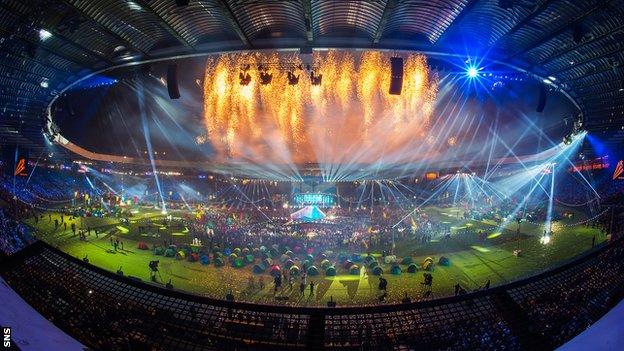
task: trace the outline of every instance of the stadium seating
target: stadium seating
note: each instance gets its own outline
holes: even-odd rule
[[[97,349],[164,349],[187,350],[210,349],[299,349],[308,348],[349,349],[419,348],[428,349],[550,349],[555,348],[579,333],[609,310],[619,299],[624,291],[624,240],[619,240],[590,253],[579,259],[534,277],[491,289],[454,297],[392,305],[382,305],[342,308],[313,308],[260,305],[205,298],[129,279],[89,265],[41,242],[35,243],[3,262],[0,274],[24,299],[46,317],[84,344]]]

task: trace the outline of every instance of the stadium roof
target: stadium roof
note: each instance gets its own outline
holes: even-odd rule
[[[41,130],[47,105],[58,92],[75,80],[97,70],[123,63],[184,54],[271,48],[342,47],[401,49],[461,53],[482,55],[516,65],[542,76],[555,76],[557,85],[571,95],[580,105],[589,130],[621,129],[624,115],[624,0],[595,0],[579,1],[557,0],[384,0],[350,1],[296,0],[190,0],[186,6],[178,6],[174,0],[3,0],[0,5],[0,144],[15,143],[33,148],[43,143]]]

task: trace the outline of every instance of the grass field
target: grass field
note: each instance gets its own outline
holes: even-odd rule
[[[98,239],[92,234],[82,241],[72,235],[69,222],[66,229],[54,230],[54,218],[61,220],[58,213],[46,213],[44,219],[36,223],[32,219],[26,222],[37,229],[38,237],[79,259],[88,256],[90,263],[114,272],[121,268],[125,274],[149,280],[148,261],[160,259],[160,273],[164,283],[170,279],[175,288],[201,295],[222,298],[231,289],[236,299],[254,302],[305,305],[325,305],[331,296],[340,305],[366,304],[377,303],[379,294],[377,289],[378,277],[365,275],[363,270],[357,275],[351,275],[336,262],[338,271],[336,277],[325,277],[324,273],[309,278],[317,283],[313,297],[307,288],[304,296],[300,295],[297,281],[291,289],[286,282],[278,295],[286,295],[290,298],[285,302],[276,302],[271,277],[267,274],[258,275],[252,273],[250,266],[235,268],[229,266],[215,267],[212,263],[206,266],[199,263],[154,255],[150,250],[138,250],[137,246],[139,241],[159,243],[173,236],[177,242],[188,242],[192,240],[183,228],[152,228],[159,237],[153,237],[140,234],[138,228],[141,219],[152,218],[156,224],[162,215],[154,210],[142,209],[129,224],[122,224],[118,220],[109,218],[87,218],[74,220],[78,227],[98,228],[101,233]],[[481,287],[488,278],[493,286],[502,284],[546,270],[591,248],[592,238],[596,236],[596,245],[606,239],[599,230],[582,225],[564,226],[585,219],[582,214],[576,213],[574,218],[554,223],[553,228],[554,233],[549,244],[542,244],[539,239],[543,230],[542,226],[529,223],[522,223],[519,241],[516,235],[516,223],[501,231],[496,231],[496,227],[491,223],[459,219],[455,210],[431,207],[424,210],[432,217],[448,223],[457,233],[449,240],[432,242],[423,246],[410,241],[398,242],[395,251],[398,257],[411,256],[417,264],[431,256],[435,262],[443,255],[451,260],[450,266],[436,265],[433,271],[433,297],[451,295],[456,281],[469,290]],[[407,293],[413,300],[421,298],[422,271],[407,273],[406,266],[401,266],[403,273],[399,275],[383,274],[388,281],[388,295],[385,302],[399,302]],[[464,227],[470,228],[475,232],[481,229],[490,234],[485,243],[476,241],[476,234],[462,234]],[[111,247],[109,239],[112,234],[124,241],[124,249],[116,252]],[[265,284],[264,289],[248,286],[252,276],[256,283],[261,276]],[[518,246],[523,252],[519,258],[512,254]],[[385,272],[389,272],[391,265],[381,264]],[[171,215],[182,216],[180,211]]]

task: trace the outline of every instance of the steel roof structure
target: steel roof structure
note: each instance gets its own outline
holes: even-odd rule
[[[373,48],[459,52],[469,43],[471,50],[541,75],[555,77],[557,85],[575,99],[581,108],[588,131],[621,130],[624,114],[624,0],[425,0],[361,0],[357,1],[305,0],[192,0],[180,7],[174,0],[3,0],[0,4],[0,144],[17,144],[35,148],[43,143],[41,132],[47,105],[64,87],[94,71],[124,63],[188,54],[233,50],[316,47]]]

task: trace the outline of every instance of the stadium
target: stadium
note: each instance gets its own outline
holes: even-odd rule
[[[382,350],[617,350],[624,339],[624,64],[624,0],[504,0],[250,1],[227,0],[2,0],[0,48],[0,297],[5,301],[0,316],[6,350],[278,350],[323,349]]]

